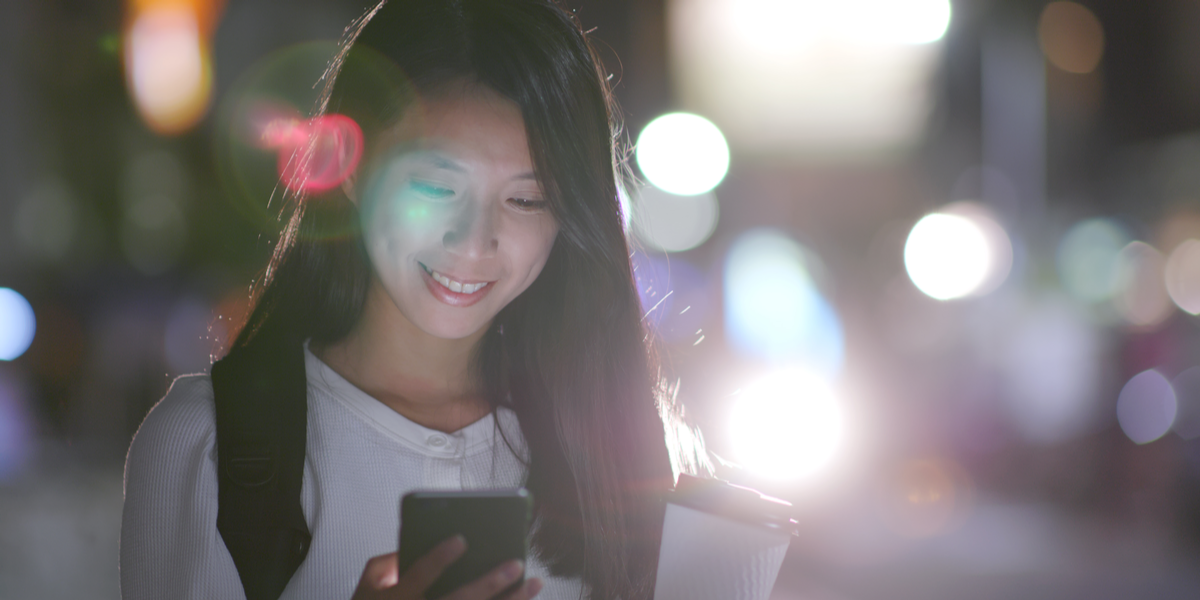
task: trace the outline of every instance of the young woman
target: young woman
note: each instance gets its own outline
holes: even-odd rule
[[[226,486],[220,447],[238,428],[218,428],[223,372],[241,403],[232,410],[259,410],[268,429],[299,414],[303,458],[298,529],[308,528],[282,581],[282,598],[420,598],[434,576],[464,552],[461,541],[449,540],[403,574],[397,567],[398,500],[413,489],[529,488],[536,502],[529,564],[506,564],[450,596],[458,600],[490,599],[526,572],[527,582],[507,598],[648,600],[652,594],[664,508],[662,494],[673,485],[672,457],[685,456],[667,445],[663,419],[673,414],[648,348],[617,197],[618,150],[609,88],[575,17],[547,0],[384,0],[355,25],[333,71],[326,111],[354,118],[365,134],[363,161],[337,193],[295,202],[247,323],[214,374],[179,378],[141,426],[128,455],[120,574],[125,598],[228,598],[279,595],[250,590],[243,563],[258,559],[225,528]],[[403,73],[402,84],[378,85],[380,72]]]

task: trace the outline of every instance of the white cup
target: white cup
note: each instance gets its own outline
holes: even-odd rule
[[[792,536],[796,534],[796,522],[790,518],[790,504],[723,481],[681,475],[675,490],[668,499],[654,600],[768,600]]]

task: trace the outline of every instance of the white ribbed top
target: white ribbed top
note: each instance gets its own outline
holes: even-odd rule
[[[350,599],[368,558],[397,550],[400,497],[416,488],[452,490],[519,487],[525,479],[525,467],[497,432],[496,420],[490,415],[450,435],[414,423],[351,384],[305,349],[308,390],[307,444],[301,504],[313,537],[307,556],[283,593],[282,600],[329,600]],[[213,393],[208,375],[191,375],[177,378],[164,398],[150,412],[134,437],[127,459],[120,555],[122,598],[127,599],[244,599],[238,573],[216,527],[218,498]],[[550,577],[544,564],[530,555],[526,575],[543,578],[547,585],[537,598],[548,600],[575,600],[583,596],[580,580]],[[511,410],[499,410],[499,426],[521,454],[526,451],[517,420]]]

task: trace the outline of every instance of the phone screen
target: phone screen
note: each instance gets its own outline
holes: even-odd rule
[[[457,534],[463,535],[467,543],[467,553],[447,568],[425,593],[426,599],[435,600],[484,575],[507,560],[516,559],[524,561],[526,557],[533,497],[524,488],[515,490],[463,491],[448,492],[420,491],[406,494],[401,501],[400,518],[399,568],[402,573],[441,542]],[[523,583],[519,581],[509,589],[514,589]]]

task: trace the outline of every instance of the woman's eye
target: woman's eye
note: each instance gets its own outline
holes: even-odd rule
[[[538,212],[547,208],[548,204],[545,200],[514,197],[508,200],[512,205],[521,210],[529,212]]]
[[[414,191],[428,198],[436,200],[440,200],[448,198],[456,194],[452,189],[427,182],[412,180],[409,187]]]

